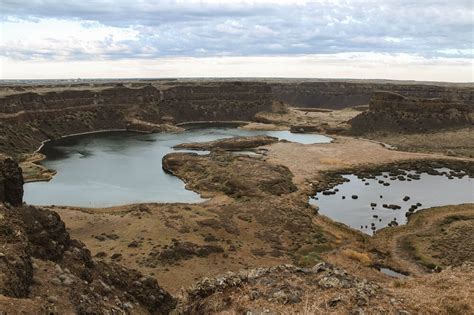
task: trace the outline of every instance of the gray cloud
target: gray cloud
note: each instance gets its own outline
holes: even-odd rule
[[[50,59],[58,58],[87,59],[97,56],[104,59],[114,59],[139,57],[188,56],[218,56],[223,55],[244,56],[313,54],[353,52],[406,53],[430,57],[460,57],[473,58],[474,23],[473,18],[474,11],[471,1],[460,0],[444,1],[383,0],[318,2],[296,5],[273,3],[246,5],[235,2],[228,4],[185,3],[172,1],[102,1],[98,0],[78,2],[72,4],[61,1],[17,1],[2,0],[2,19],[30,20],[52,18],[82,21],[85,27],[94,23],[121,28],[132,28],[138,32],[137,40],[119,40],[109,39],[97,44],[99,52],[91,53],[79,47],[65,47],[58,51],[58,46],[38,52],[34,48],[9,46],[3,47],[1,54],[14,58],[25,59],[34,56]]]

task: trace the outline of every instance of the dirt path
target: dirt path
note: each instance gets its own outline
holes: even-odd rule
[[[410,253],[403,242],[410,236],[418,237],[426,235],[430,232],[434,232],[442,221],[449,217],[458,216],[474,216],[474,204],[464,204],[455,206],[447,206],[424,209],[411,216],[408,224],[394,228],[387,228],[379,231],[372,239],[372,243],[378,248],[389,252],[390,256],[387,262],[396,268],[407,272],[413,275],[418,275],[425,274],[428,270],[423,266]],[[431,241],[437,241],[434,239],[429,239]]]

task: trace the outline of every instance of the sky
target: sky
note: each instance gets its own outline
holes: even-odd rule
[[[263,0],[244,1],[192,0],[187,1],[109,0],[62,1],[56,0],[0,0],[0,79],[122,78],[209,77],[278,77],[392,79],[437,81],[470,82],[474,81],[474,5],[472,0],[360,0],[293,1]]]

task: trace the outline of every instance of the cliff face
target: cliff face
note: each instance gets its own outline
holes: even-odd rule
[[[155,120],[165,115],[172,116],[177,122],[203,120],[233,120],[240,119],[244,120],[252,118],[255,113],[264,110],[269,110],[271,106],[271,87],[265,83],[253,82],[217,82],[215,83],[203,83],[160,86],[147,85],[139,88],[130,88],[120,85],[112,88],[84,90],[73,90],[53,91],[41,94],[31,92],[7,95],[0,99],[0,113],[7,117],[26,115],[33,113],[52,113],[59,110],[86,110],[92,107],[104,106],[119,109],[126,109],[132,107],[154,107]]]
[[[208,83],[195,83],[159,85],[143,84],[139,89],[119,85],[114,87],[91,87],[87,90],[72,89],[66,90],[56,87],[56,90],[41,93],[31,92],[7,95],[0,98],[0,153],[17,154],[34,150],[46,139],[59,137],[70,134],[107,129],[124,129],[131,125],[136,130],[137,121],[143,123],[149,129],[150,125],[191,121],[228,120],[251,120],[258,111],[271,111],[271,87],[264,83],[248,82],[212,82]]]
[[[36,207],[22,205],[23,182],[18,165],[10,158],[0,156],[0,241],[2,245],[0,256],[0,293],[3,297],[0,301],[0,309],[6,313],[51,314],[73,313],[88,314],[129,313],[131,309],[140,314],[167,314],[175,307],[176,301],[170,294],[161,288],[154,277],[146,277],[136,271],[114,264],[108,264],[100,260],[93,260],[89,251],[81,242],[71,239],[62,220],[57,213]]]
[[[271,105],[282,101],[294,106],[307,107],[322,107],[336,109],[351,106],[367,104],[375,90],[381,90],[398,93],[406,97],[448,99],[450,104],[472,105],[474,101],[474,89],[471,85],[390,83],[375,81],[319,81],[289,80],[271,81],[181,80],[154,81],[113,83],[102,83],[66,85],[0,86],[0,148],[0,152],[15,155],[35,150],[45,139],[53,139],[70,134],[107,129],[125,129],[149,131],[160,130],[169,130],[169,124],[193,121],[207,121],[252,120],[257,112],[277,110]],[[388,106],[386,101],[378,100],[384,106]],[[427,125],[437,125],[436,120]],[[458,118],[451,119],[454,123]],[[444,119],[440,124],[445,125]]]
[[[474,121],[474,105],[445,99],[427,99],[407,97],[398,94],[386,92],[375,92],[369,103],[369,111],[362,113],[351,120],[351,132],[354,134],[359,134],[382,131],[389,131],[405,133],[423,132],[435,130],[454,128],[458,128],[472,125]]]
[[[347,107],[368,104],[374,92],[380,90],[401,94],[408,97],[427,98],[439,98],[453,100],[460,103],[470,103],[474,102],[474,88],[470,87],[417,84],[401,84],[366,82],[357,83],[355,82],[304,82],[274,83],[271,84],[275,100],[282,101],[296,107],[316,107],[334,109],[339,109]]]
[[[22,204],[23,192],[23,181],[22,172],[17,163],[12,159],[8,157],[4,156],[0,154],[0,202],[7,202],[13,206],[17,206]]]
[[[161,112],[165,115],[172,116],[176,122],[193,121],[234,120],[251,120],[255,114],[261,111],[271,111],[272,101],[272,91],[270,86],[266,83],[248,82],[220,82],[222,83],[182,85],[170,88],[162,91],[159,107]]]

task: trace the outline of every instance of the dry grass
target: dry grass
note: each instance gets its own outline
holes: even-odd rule
[[[474,137],[472,137],[473,128],[466,128],[452,131],[444,131],[433,133],[409,134],[372,135],[370,138],[392,145],[403,151],[433,153],[439,153],[463,157],[474,157]]]
[[[448,269],[438,274],[429,275],[408,281],[403,284],[395,284],[401,280],[394,281],[393,289],[391,293],[399,297],[403,298],[406,304],[410,305],[410,308],[421,314],[443,314],[450,315],[473,314],[474,310],[474,265],[470,264],[466,264],[458,268]]]
[[[344,162],[344,161],[340,159],[328,158],[322,158],[318,161],[322,164],[334,166],[340,166],[349,165],[349,164]]]
[[[50,181],[57,172],[54,170],[48,169],[39,163],[46,157],[42,154],[37,152],[30,154],[25,154],[19,158],[23,161],[18,165],[22,168],[23,175],[25,182],[46,181]]]
[[[317,296],[317,298],[306,298],[302,305],[301,310],[293,312],[292,314],[310,315],[319,314],[342,314],[341,310],[332,310],[328,305],[329,300],[332,298],[334,294],[330,294],[326,292],[320,292]]]
[[[364,265],[364,266],[368,266],[372,264],[373,262],[369,255],[367,253],[363,253],[350,249],[345,249],[341,251],[341,254]]]
[[[351,314],[360,309],[364,314],[382,314],[395,315],[405,311],[411,314],[430,314],[455,315],[474,314],[474,264],[465,264],[461,267],[449,268],[437,274],[430,274],[417,278],[396,279],[390,282],[378,282],[379,288],[375,290],[367,304],[357,304],[359,293],[358,289],[337,287],[323,289],[312,279],[303,273],[298,273],[290,277],[288,274],[274,275],[267,279],[272,281],[259,284],[250,284],[237,288],[230,288],[224,291],[220,291],[204,300],[199,306],[202,313],[217,314],[245,314],[249,311],[253,314],[337,314]],[[265,292],[271,292],[271,288],[279,288],[293,284],[304,291],[300,302],[295,304],[283,304],[274,299],[263,296],[252,301],[249,297],[250,291]],[[363,257],[357,251],[352,251],[353,257]],[[352,252],[347,250],[346,254]]]
[[[474,213],[474,204],[467,204],[443,206],[420,210],[411,216],[408,224],[389,229],[384,229],[378,232],[371,240],[371,244],[381,251],[389,251],[390,253],[384,261],[383,264],[408,273],[412,275],[417,275],[424,274],[427,270],[435,268],[437,266],[444,267],[448,265],[458,265],[465,261],[473,261],[474,257],[469,249],[470,239],[471,233],[457,233],[465,240],[453,242],[451,236],[456,235],[446,225],[446,223],[458,224],[463,221],[468,225],[470,220],[460,220],[465,217],[468,218]],[[441,260],[447,257],[454,263],[447,263],[443,264]],[[443,244],[449,244],[446,246],[440,246]]]
[[[25,182],[48,181],[49,181],[53,178],[57,171],[48,169],[41,165],[29,162],[22,162],[24,163],[20,163],[20,164]]]

